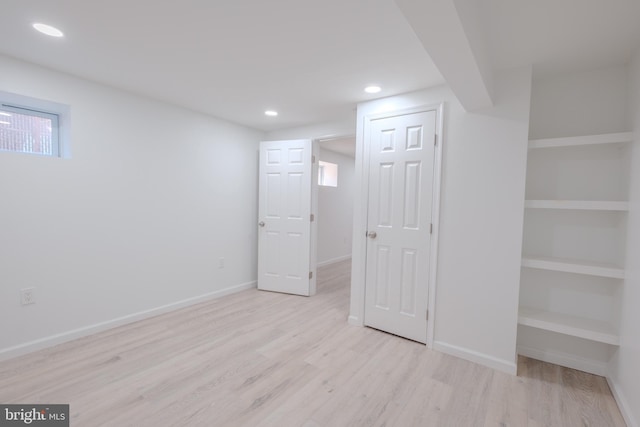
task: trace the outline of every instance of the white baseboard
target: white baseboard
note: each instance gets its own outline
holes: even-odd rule
[[[336,263],[350,259],[352,258],[351,254],[350,254],[334,258],[317,263],[317,267],[321,267]]]
[[[226,288],[151,309],[135,313],[110,320],[83,327],[35,340],[4,349],[0,349],[0,361],[5,360],[46,348],[119,326],[148,318],[206,301],[227,295],[256,287],[257,281],[253,281]]]
[[[355,326],[360,326],[360,327],[364,326],[363,322],[357,317],[352,315],[351,314],[348,318],[348,324]]]
[[[517,365],[515,360],[511,361],[496,358],[485,354],[439,341],[435,341],[433,347],[434,350],[464,359],[493,369],[513,375],[516,375],[517,371]]]
[[[606,378],[612,393],[617,404],[628,427],[640,427],[636,419],[626,398],[619,385],[608,376]]]
[[[517,346],[517,353],[520,355],[566,367],[602,376],[606,376],[608,371],[606,363],[580,358],[574,355],[559,352],[537,349],[532,347],[522,346]]]

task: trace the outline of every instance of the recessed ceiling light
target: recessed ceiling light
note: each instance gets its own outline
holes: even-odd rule
[[[34,23],[33,28],[42,33],[53,37],[62,37],[64,36],[63,32],[56,28],[52,26],[46,24],[38,23]]]
[[[2,112],[0,110],[0,116],[2,116],[11,117],[12,115],[10,113]]]
[[[278,116],[278,112],[273,110],[267,110],[266,112],[265,110],[265,115],[272,117]]]
[[[374,85],[372,85],[365,88],[365,92],[372,94],[378,93],[382,90],[381,87]]]

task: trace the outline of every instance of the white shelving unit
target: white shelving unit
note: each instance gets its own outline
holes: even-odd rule
[[[629,210],[629,202],[611,201],[593,201],[571,200],[525,200],[525,208],[530,209],[551,209],[574,210],[614,211],[620,211],[624,212]]]
[[[526,256],[522,258],[522,266],[526,267],[554,271],[571,273],[589,275],[618,279],[624,279],[625,275],[624,269],[614,264],[584,261],[569,260],[564,258],[550,257],[536,257]]]
[[[632,138],[631,132],[611,134],[529,140],[529,150],[536,150],[535,156],[531,151],[527,173],[527,199],[525,205],[525,236],[523,247],[520,308],[519,315],[518,350],[520,354],[599,374],[603,372],[611,353],[619,344],[617,311],[615,307],[621,296],[620,288],[625,275],[624,268],[611,260],[617,256],[615,240],[624,234],[619,232],[616,227],[624,227],[624,215],[629,209],[629,203],[623,200],[628,177],[624,164],[625,155],[621,151]],[[593,245],[592,251],[586,244],[586,240]]]
[[[590,145],[604,144],[627,143],[633,141],[633,134],[630,132],[619,133],[595,135],[573,137],[553,138],[529,140],[528,149],[548,148],[569,147],[575,146]]]
[[[612,326],[608,323],[601,321],[563,314],[534,309],[529,307],[521,306],[519,312],[519,324],[581,338],[612,345],[619,345],[619,337]]]

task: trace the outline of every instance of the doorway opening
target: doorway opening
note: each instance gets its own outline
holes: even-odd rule
[[[355,190],[355,135],[318,139],[319,151],[318,192],[317,221],[317,267],[325,266],[350,259],[352,254],[353,216],[353,210]]]

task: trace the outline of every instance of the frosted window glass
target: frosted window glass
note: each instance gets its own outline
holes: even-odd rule
[[[26,109],[11,106],[3,105],[0,108],[0,150],[7,151],[42,155],[47,156],[59,156],[58,135],[58,116],[54,114],[38,111],[33,111]]]

